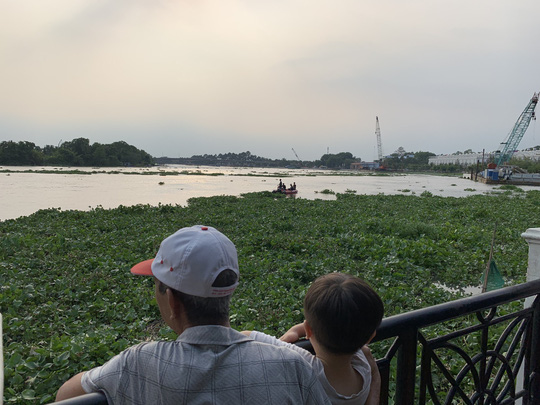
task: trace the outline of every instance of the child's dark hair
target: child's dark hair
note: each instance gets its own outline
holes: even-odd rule
[[[359,278],[348,274],[340,273],[331,273],[317,278],[309,288],[304,301],[304,315],[312,330],[313,334],[319,343],[329,351],[338,354],[351,354],[355,352],[368,342],[373,333],[381,323],[384,310],[383,303],[380,297],[366,282]]]

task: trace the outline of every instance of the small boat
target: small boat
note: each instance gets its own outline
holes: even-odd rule
[[[272,191],[274,193],[291,194],[297,194],[298,192],[298,190],[281,189],[277,189]]]

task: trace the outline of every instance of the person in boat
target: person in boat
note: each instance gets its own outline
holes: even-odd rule
[[[303,355],[316,371],[325,390],[333,404],[354,404],[365,405],[378,404],[380,393],[380,375],[375,361],[366,345],[375,335],[376,331],[382,320],[384,309],[383,302],[377,293],[362,279],[345,273],[330,273],[317,278],[308,289],[304,301],[304,309],[305,321],[289,329],[280,339],[255,331],[243,331],[244,334],[257,341],[278,346],[287,346]],[[310,339],[316,355],[310,353],[292,343],[303,337]]]

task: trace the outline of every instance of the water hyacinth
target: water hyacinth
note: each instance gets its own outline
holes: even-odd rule
[[[241,269],[241,282],[232,299],[231,322],[235,329],[258,329],[278,336],[293,324],[302,321],[302,300],[309,284],[319,275],[334,271],[348,272],[366,279],[381,295],[388,315],[437,304],[460,296],[465,286],[478,285],[488,259],[493,227],[498,223],[493,255],[498,267],[509,285],[525,281],[528,246],[520,236],[527,228],[540,226],[540,191],[516,192],[509,190],[507,195],[472,195],[464,198],[438,197],[426,193],[421,195],[356,195],[352,193],[338,194],[335,201],[278,198],[270,192],[245,194],[241,197],[226,196],[191,199],[187,207],[169,205],[121,207],[111,210],[99,208],[86,212],[76,211],[42,210],[27,217],[0,222],[0,311],[4,316],[5,402],[44,403],[52,401],[60,384],[75,373],[102,363],[129,345],[149,339],[172,339],[175,335],[162,323],[154,298],[151,278],[133,277],[128,270],[134,263],[154,256],[162,239],[182,227],[201,224],[214,226],[227,235],[237,245]],[[453,287],[455,291],[444,289],[441,285]]]

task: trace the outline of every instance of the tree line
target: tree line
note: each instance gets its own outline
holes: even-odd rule
[[[91,143],[85,138],[78,138],[71,141],[63,142],[59,146],[47,145],[42,148],[31,142],[25,141],[16,142],[12,141],[4,141],[0,143],[0,164],[15,166],[21,165],[26,166],[44,165],[102,167],[135,166],[148,166],[154,163],[151,155],[123,141],[114,142],[110,144]]]
[[[172,158],[164,157],[154,158],[155,162],[159,164],[176,164],[197,165],[220,166],[267,167],[287,167],[298,168],[303,167],[314,168],[343,169],[349,169],[353,163],[362,161],[360,157],[355,157],[351,152],[341,152],[334,154],[323,154],[320,159],[309,161],[278,159],[271,159],[258,156],[248,152],[236,153],[214,154],[194,155],[188,158]],[[379,163],[381,168],[385,168],[391,170],[411,170],[424,171],[433,169],[428,162],[429,156],[435,156],[435,154],[430,152],[406,152],[401,146],[397,151],[386,157]]]
[[[348,169],[352,163],[360,160],[360,158],[355,157],[349,152],[341,152],[337,154],[324,154],[321,158],[314,161],[309,161],[281,159],[272,159],[258,156],[253,154],[249,151],[236,153],[194,155],[188,158],[172,158],[164,157],[154,158],[155,162],[159,164],[177,164],[198,165],[221,166],[265,167],[278,167],[297,168],[306,167],[310,168],[315,167],[324,167],[334,169]]]
[[[91,143],[85,138],[77,138],[71,141],[64,142],[57,146],[48,145],[42,148],[29,141],[4,141],[0,143],[0,165],[8,165],[12,166],[21,165],[27,166],[44,165],[103,167],[132,166],[146,166],[156,164],[173,164],[221,166],[266,167],[286,167],[291,168],[310,167],[334,169],[349,169],[353,163],[362,161],[360,157],[355,157],[351,152],[342,152],[334,154],[325,154],[315,161],[308,161],[266,158],[255,155],[248,151],[239,153],[235,153],[194,155],[188,158],[170,158],[166,157],[154,158],[146,152],[124,142],[120,141],[109,144]],[[379,169],[395,171],[425,171],[457,173],[477,168],[475,167],[464,167],[458,164],[430,165],[429,158],[435,153],[422,151],[414,152],[407,152],[403,147],[399,147],[395,152],[383,158],[381,162],[377,162]],[[532,173],[540,171],[540,162],[529,159],[512,159],[511,164],[518,166]]]
[[[190,157],[181,157],[177,158],[161,157],[154,158],[154,161],[159,164],[179,164],[192,165],[215,166],[231,166],[254,167],[286,167],[297,168],[306,166],[311,167],[314,162],[301,162],[293,160],[281,159],[272,159],[266,158],[252,154],[249,150],[245,152],[235,153],[194,155]]]

